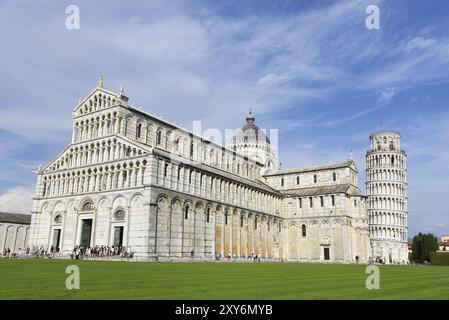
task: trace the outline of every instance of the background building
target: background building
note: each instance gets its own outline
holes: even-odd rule
[[[439,251],[449,252],[449,235],[441,235],[439,243]]]
[[[344,162],[334,164],[304,168],[281,170],[265,176],[267,183],[282,194],[283,215],[285,226],[285,244],[286,256],[289,260],[306,261],[353,261],[357,259],[362,262],[367,262],[369,257],[369,243],[368,220],[365,197],[360,191],[358,185],[358,172],[354,161],[348,160]]]
[[[23,214],[11,213],[0,212],[0,248],[2,251],[6,248],[11,250],[11,253],[17,253],[19,249],[25,250],[27,246],[28,239],[31,219],[31,215],[27,214]]]
[[[381,131],[370,136],[371,146],[370,150],[366,153],[366,181],[367,205],[369,218],[371,245],[371,257],[379,257],[390,263],[408,261],[407,234],[407,178],[406,153],[401,148],[400,133],[389,131]]]

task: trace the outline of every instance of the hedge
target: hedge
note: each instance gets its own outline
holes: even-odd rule
[[[431,264],[433,265],[442,266],[449,266],[449,252],[431,252],[430,255]]]

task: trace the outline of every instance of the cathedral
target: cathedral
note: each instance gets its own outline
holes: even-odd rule
[[[101,77],[98,86],[76,105],[73,114],[72,141],[44,167],[39,168],[28,242],[31,247],[58,247],[62,255],[69,255],[75,246],[91,247],[100,246],[121,247],[139,260],[154,261],[204,261],[222,259],[249,260],[256,255],[263,260],[318,262],[367,262],[370,258],[381,257],[389,263],[407,260],[407,226],[405,153],[399,147],[399,134],[383,132],[371,136],[371,150],[367,152],[367,196],[361,193],[358,184],[358,169],[352,159],[336,163],[305,168],[279,169],[276,149],[267,136],[256,124],[254,113],[250,111],[243,126],[237,130],[228,145],[224,146],[130,105],[123,89],[118,92],[104,89]]]

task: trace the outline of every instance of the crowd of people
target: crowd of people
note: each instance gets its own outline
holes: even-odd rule
[[[250,257],[251,261],[256,262],[260,262],[262,256],[259,252],[259,254],[256,254],[252,253]],[[234,261],[238,260],[237,255],[234,253],[233,255],[230,251],[226,257],[228,261]],[[216,261],[220,261],[222,260],[222,256],[218,253],[215,253],[215,259]],[[193,253],[192,256],[193,258]]]
[[[117,256],[121,255],[125,257],[130,257],[131,253],[123,250],[122,246],[102,246],[96,245],[98,246],[85,248],[82,246],[76,246],[72,251],[70,255],[72,259],[79,259],[100,258],[104,257]],[[20,248],[18,250],[14,251],[9,248],[4,248],[1,254],[1,258],[23,258],[27,257],[44,258],[56,259],[61,258],[60,249],[59,247],[51,246],[49,247],[42,245],[39,247],[32,248],[28,247],[24,249]]]
[[[50,246],[49,248],[45,246],[41,245],[40,247],[37,247],[33,249],[29,250],[29,254],[34,257],[41,258],[59,258],[60,256],[59,251],[60,253],[60,251],[59,247]]]
[[[92,248],[90,247],[85,248],[84,246],[75,246],[71,254],[71,259],[80,259],[99,258],[106,257],[123,255],[123,256],[127,257],[131,254],[128,252],[123,250],[122,246],[102,246],[98,245]]]
[[[2,255],[3,258],[17,258],[21,257],[25,255],[29,255],[30,253],[30,248],[28,247],[25,249],[19,248],[17,252],[13,252],[10,248],[4,248]]]
[[[368,263],[371,264],[382,264],[384,265],[388,263],[390,264],[399,265],[405,265],[409,263],[409,261],[405,261],[403,260],[401,261],[393,259],[389,261],[386,260],[388,259],[379,256],[375,257],[371,257],[371,255],[368,260]]]

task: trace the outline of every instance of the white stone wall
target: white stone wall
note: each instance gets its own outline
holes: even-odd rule
[[[358,196],[349,196],[345,194],[335,194],[335,203],[334,207],[329,200],[330,196],[322,196],[328,201],[324,201],[324,206],[321,208],[320,196],[313,196],[314,207],[311,208],[309,204],[309,197],[302,198],[308,200],[303,202],[302,209],[298,205],[294,207],[288,206],[290,212],[286,221],[288,224],[288,238],[287,242],[288,248],[288,254],[287,259],[295,261],[324,261],[323,248],[328,247],[330,252],[330,261],[354,262],[357,255],[360,262],[367,262],[370,252],[369,247],[368,218],[366,212],[365,201],[364,197]],[[299,198],[288,198],[283,201],[298,204]],[[303,228],[305,228],[305,235],[303,235]],[[357,206],[353,203],[357,200]]]
[[[0,255],[3,254],[3,249],[8,248],[10,249],[12,253],[18,253],[19,249],[25,250],[27,246],[27,242],[29,234],[29,225],[18,224],[14,223],[8,223],[2,222],[0,225],[0,247],[1,251]]]
[[[330,169],[311,170],[299,169],[295,172],[295,170],[286,170],[286,173],[281,172],[268,175],[264,177],[268,185],[279,190],[285,190],[309,187],[325,186],[329,186],[341,184],[351,184],[357,187],[358,185],[357,172],[355,167],[344,166]]]
[[[145,258],[148,256],[149,220],[150,209],[149,204],[144,202],[144,197],[149,198],[149,193],[143,188],[138,189],[115,192],[105,192],[66,198],[48,199],[42,205],[39,210],[33,213],[32,234],[29,241],[29,245],[34,248],[42,246],[49,248],[53,242],[53,229],[61,229],[60,247],[63,254],[69,254],[76,245],[80,245],[81,219],[89,218],[93,219],[91,242],[91,248],[97,245],[113,246],[113,226],[124,226],[123,246],[136,253],[137,257]],[[122,209],[125,214],[125,220],[115,220],[114,213]],[[94,205],[92,210],[83,210],[83,204],[90,202]],[[62,215],[63,219],[59,224],[55,219],[57,215]]]

